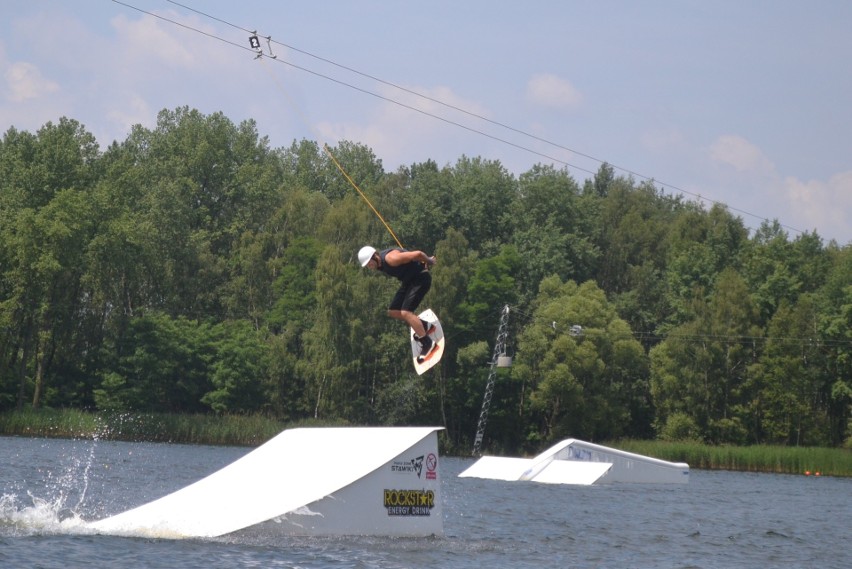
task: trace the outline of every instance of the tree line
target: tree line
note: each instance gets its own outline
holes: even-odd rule
[[[368,146],[345,141],[328,150],[382,213],[404,245],[438,255],[426,303],[440,316],[448,339],[443,362],[422,377],[413,374],[406,330],[384,315],[396,283],[359,268],[355,255],[362,245],[393,246],[393,239],[316,141],[304,140],[273,149],[252,120],[235,124],[226,117],[184,107],[160,112],[155,129],[134,126],[126,139],[102,150],[80,122],[64,117],[32,133],[9,128],[0,143],[0,411],[42,406],[103,411],[263,414],[280,419],[386,425],[425,424],[446,426],[450,446],[462,453],[472,446],[503,306],[510,306],[507,352],[514,365],[497,371],[485,440],[489,452],[538,452],[544,443],[567,437],[606,441],[621,437],[699,440],[712,443],[840,446],[852,440],[852,249],[809,232],[790,237],[778,222],[765,222],[753,232],[720,204],[710,207],[663,192],[652,182],[620,176],[606,163],[589,179],[577,182],[566,170],[540,164],[515,177],[497,161],[464,156],[442,167],[430,159],[388,173]]]

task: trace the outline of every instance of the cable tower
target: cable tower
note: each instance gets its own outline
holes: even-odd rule
[[[490,365],[490,372],[488,378],[477,428],[472,455],[477,456],[481,456],[481,447],[483,438],[495,382],[498,367],[508,367],[509,358],[505,357],[506,341],[508,333],[509,305],[507,304],[502,308],[499,328]]]

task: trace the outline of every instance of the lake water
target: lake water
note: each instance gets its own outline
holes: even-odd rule
[[[778,567],[836,569],[852,569],[852,479],[692,470],[688,484],[660,485],[616,484],[585,487],[458,478],[457,474],[473,463],[472,459],[445,458],[440,462],[445,536],[426,538],[331,537],[323,538],[168,540],[97,535],[86,529],[86,523],[142,504],[190,484],[250,452],[247,448],[0,437],[0,568],[68,569],[77,567],[256,568],[576,568],[621,567],[652,568],[709,568]]]

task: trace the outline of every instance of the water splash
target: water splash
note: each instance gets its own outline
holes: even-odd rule
[[[8,438],[8,444],[0,445],[0,462],[3,466],[0,476],[0,536],[81,533],[91,533],[85,521],[100,517],[108,509],[102,501],[105,497],[109,500],[109,495],[98,497],[97,485],[111,469],[111,463],[99,464],[98,450],[102,442],[122,438],[122,434],[133,433],[150,424],[150,419],[135,413],[116,413],[96,418],[94,432],[78,433],[73,438],[23,439]],[[40,445],[45,452],[39,453],[37,460],[26,448],[32,444]],[[90,487],[94,482],[95,499],[90,498]]]
[[[87,525],[83,518],[83,511],[89,489],[92,468],[95,463],[98,444],[101,439],[104,427],[87,440],[74,439],[66,440],[45,440],[42,444],[44,448],[55,449],[50,460],[36,466],[34,470],[37,476],[33,476],[32,456],[19,452],[5,457],[7,473],[13,478],[4,484],[0,498],[0,534],[25,535],[87,533]]]
[[[84,504],[89,485],[90,472],[94,461],[98,444],[100,437],[95,434],[82,457],[75,453],[68,457],[68,463],[59,473],[55,481],[49,487],[55,497],[55,502],[63,509],[68,509],[72,515],[77,516],[80,508]]]
[[[89,533],[86,522],[74,511],[64,506],[62,499],[44,499],[27,492],[28,504],[24,504],[17,495],[7,494],[0,496],[0,533],[16,535]]]

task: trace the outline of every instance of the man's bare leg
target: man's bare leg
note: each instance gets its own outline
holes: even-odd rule
[[[410,311],[394,310],[388,310],[388,314],[390,317],[404,322],[413,329],[418,338],[422,338],[426,333],[421,320],[416,314]]]

